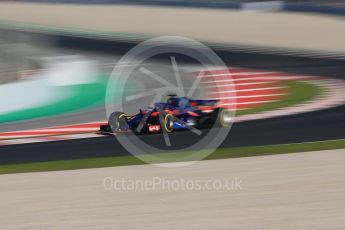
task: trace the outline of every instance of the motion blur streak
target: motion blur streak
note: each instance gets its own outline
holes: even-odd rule
[[[13,173],[0,176],[0,229],[249,229],[282,230],[299,229],[343,229],[345,225],[344,217],[345,209],[344,149],[321,151],[315,150],[343,148],[345,138],[345,0],[260,1],[232,0],[223,1],[189,0],[85,0],[17,0],[9,2],[0,1],[0,173]],[[193,90],[200,96],[220,100],[216,103],[236,111],[237,115],[233,120],[234,125],[217,152],[213,156],[226,159],[201,161],[187,167],[177,167],[176,163],[169,163],[170,168],[153,165],[126,165],[139,163],[119,141],[120,133],[105,137],[98,133],[99,126],[108,122],[104,106],[108,80],[115,66],[124,54],[143,41],[161,35],[169,35],[187,37],[203,43],[211,48],[224,61],[209,69],[187,56],[178,54],[176,44],[155,43],[157,49],[169,48],[169,52],[146,61],[140,69],[161,77],[161,81],[145,80],[145,73],[138,68],[133,71],[134,79],[120,90],[122,76],[111,86],[114,91],[111,96],[137,99],[146,93],[159,88],[174,77],[177,69],[171,66],[172,59],[179,68],[178,76],[200,76],[200,86]],[[232,177],[241,181],[241,190],[169,190],[159,189],[134,191],[105,189],[104,178],[129,181],[151,181],[155,176],[170,181],[228,181]],[[171,152],[166,155],[174,159],[176,151],[199,141],[201,137],[188,131],[167,133],[171,146],[166,147],[161,134],[136,136],[148,144]],[[141,100],[133,103],[136,112],[145,106]],[[293,152],[294,148],[308,152],[263,156],[269,154]],[[125,69],[137,66],[127,62],[121,66]],[[78,170],[81,167],[106,167],[104,168]],[[74,170],[50,172],[37,171],[76,169]],[[191,54],[195,47],[191,46],[185,49]],[[177,77],[171,85],[181,85]],[[183,92],[187,86],[178,88]]]

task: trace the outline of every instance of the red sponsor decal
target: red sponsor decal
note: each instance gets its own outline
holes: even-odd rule
[[[198,106],[198,108],[197,109],[202,111],[209,110],[214,110],[214,107],[210,106]]]
[[[160,129],[160,125],[150,125],[149,127],[149,131],[152,132],[158,132]]]
[[[187,111],[188,114],[192,116],[198,116],[200,115],[196,113],[191,111]]]

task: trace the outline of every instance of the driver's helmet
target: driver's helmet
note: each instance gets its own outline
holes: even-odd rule
[[[167,103],[173,106],[176,106],[177,108],[178,104],[178,98],[169,98],[167,101]]]

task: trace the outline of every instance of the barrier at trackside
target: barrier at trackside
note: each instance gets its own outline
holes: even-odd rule
[[[343,7],[336,7],[324,5],[320,6],[321,5],[302,4],[285,3],[284,6],[284,11],[297,12],[302,12],[319,13],[330,14],[344,16],[345,14],[345,6]]]
[[[151,5],[171,7],[189,7],[208,8],[229,9],[246,10],[279,11],[304,12],[313,13],[320,13],[338,15],[345,15],[345,6],[335,6],[323,4],[322,5],[301,2],[287,1],[254,1],[250,2],[246,1],[223,1],[219,0],[207,1],[198,0],[200,1],[190,0],[26,0],[26,2],[38,2],[42,3],[47,2],[51,3],[72,4],[108,4],[131,5]]]

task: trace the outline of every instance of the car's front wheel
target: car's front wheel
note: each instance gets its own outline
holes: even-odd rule
[[[127,116],[125,113],[121,112],[113,112],[110,116],[108,122],[110,127],[113,132],[120,131],[124,131],[129,128],[128,127],[128,126],[126,118]]]
[[[161,126],[163,132],[170,133],[173,131],[174,127],[174,119],[173,115],[169,114],[166,114],[163,116],[163,120]]]

